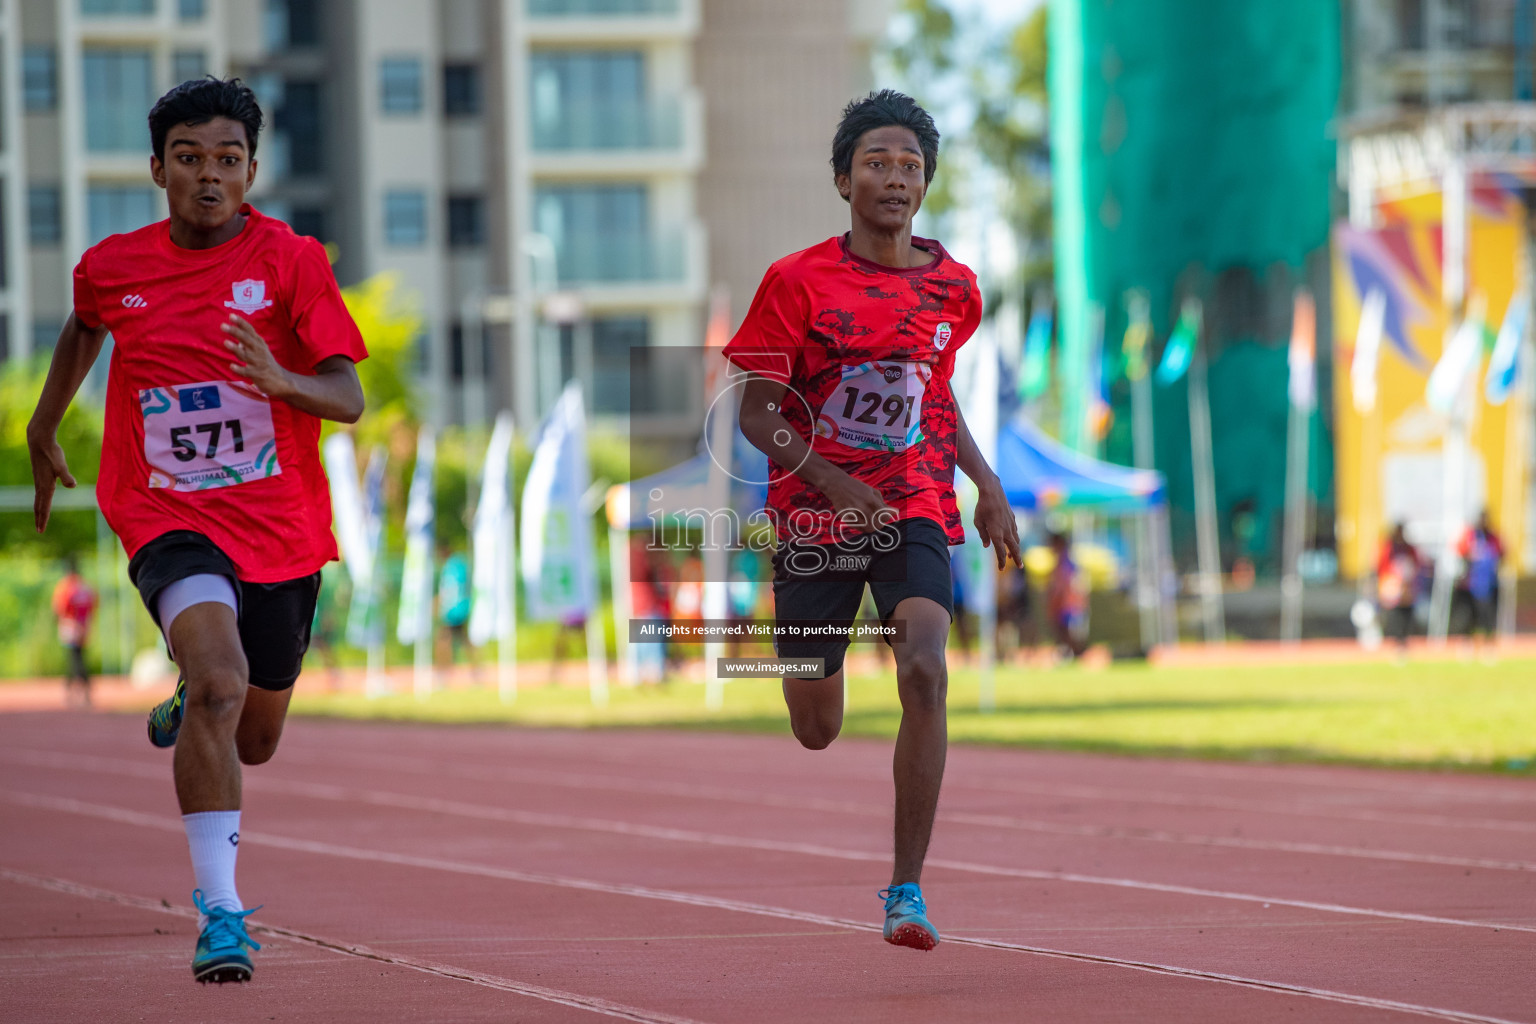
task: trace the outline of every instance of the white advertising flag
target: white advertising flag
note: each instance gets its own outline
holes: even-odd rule
[[[371,452],[362,487],[361,506],[365,554],[360,563],[363,572],[353,577],[353,589],[347,629],[347,641],[355,647],[382,646],[383,630],[380,616],[381,566],[380,559],[383,536],[383,484],[388,455],[382,446],[376,446]]]
[[[1466,315],[1452,336],[1430,374],[1426,394],[1429,406],[1443,415],[1449,415],[1454,410],[1469,375],[1474,371],[1479,359],[1482,340],[1485,306],[1485,299],[1480,295],[1474,295],[1469,302]]]
[[[1518,371],[1520,344],[1525,331],[1525,324],[1529,302],[1525,294],[1516,294],[1510,301],[1491,356],[1485,382],[1485,396],[1491,405],[1501,405],[1506,401],[1514,385]]]
[[[493,639],[506,639],[511,616],[502,612],[511,609],[514,598],[511,572],[512,522],[508,469],[513,429],[512,416],[503,412],[497,419],[487,450],[481,481],[480,495],[472,529],[472,605],[468,631],[471,644],[481,647]]]
[[[434,489],[435,439],[431,426],[423,426],[419,432],[417,458],[409,492],[406,516],[406,550],[396,635],[400,644],[411,645],[431,639],[430,612],[433,590]]]
[[[584,620],[595,606],[596,596],[591,521],[581,501],[590,484],[586,448],[584,410],[580,384],[574,381],[567,386],[543,426],[524,487],[521,514],[520,564],[528,608],[528,618],[550,621]]]
[[[1386,296],[1380,289],[1372,288],[1366,295],[1361,310],[1355,348],[1351,368],[1351,383],[1353,403],[1357,413],[1364,415],[1374,411],[1378,392],[1377,377],[1381,342],[1383,337],[1386,305]]]
[[[336,433],[327,438],[323,446],[323,456],[330,487],[336,533],[341,555],[354,586],[366,581],[371,570],[361,492],[359,488],[355,450],[352,436],[347,433]]]

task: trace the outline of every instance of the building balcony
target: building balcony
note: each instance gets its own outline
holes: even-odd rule
[[[669,229],[644,233],[598,234],[570,240],[555,249],[558,289],[577,293],[586,309],[600,311],[609,309],[691,304],[701,300],[705,292],[705,234],[702,224],[695,222]]]
[[[531,169],[535,175],[602,176],[608,174],[684,173],[697,171],[703,165],[703,101],[696,89],[683,94],[651,99],[629,99],[608,103],[592,101],[563,104],[553,117],[532,116],[530,127]]]
[[[573,43],[660,40],[692,37],[699,31],[700,21],[699,0],[525,0],[526,29],[529,40],[535,43]]]

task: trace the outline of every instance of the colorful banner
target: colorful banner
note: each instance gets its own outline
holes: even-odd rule
[[[1351,577],[1371,570],[1385,530],[1400,520],[1408,525],[1410,539],[1432,554],[1443,544],[1443,444],[1448,418],[1431,407],[1426,395],[1433,366],[1441,362],[1448,339],[1467,332],[1455,331],[1443,299],[1440,195],[1432,191],[1381,202],[1377,210],[1382,226],[1367,230],[1339,222],[1332,237],[1335,367],[1359,367],[1356,373],[1335,373],[1335,428],[1339,553],[1342,572]],[[1478,175],[1471,190],[1467,293],[1469,321],[1480,303],[1488,323],[1502,323],[1522,275],[1522,204],[1514,189],[1500,179]],[[1471,421],[1471,448],[1462,514],[1469,522],[1488,509],[1509,553],[1523,550],[1524,522],[1499,522],[1505,486],[1520,488],[1520,509],[1528,486],[1523,469],[1506,481],[1506,406],[1490,406],[1478,388]],[[1379,329],[1379,353],[1356,354],[1357,344]],[[1467,373],[1481,373],[1484,357],[1481,343],[1473,344]],[[1362,315],[1371,292],[1379,293],[1380,313],[1372,311],[1362,332]],[[1374,382],[1351,379],[1363,374],[1366,362],[1376,362]]]
[[[590,483],[586,451],[584,410],[580,381],[569,383],[544,424],[524,486],[521,519],[520,564],[530,619],[571,623],[584,620],[596,604],[596,593],[591,518],[581,502]]]

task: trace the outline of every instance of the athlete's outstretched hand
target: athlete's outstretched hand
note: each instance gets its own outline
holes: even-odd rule
[[[68,469],[64,453],[55,436],[35,436],[28,431],[28,445],[34,481],[34,517],[36,530],[41,533],[49,521],[52,502],[57,482],[62,482],[66,488],[74,488],[77,482]]]
[[[221,329],[227,336],[225,346],[240,362],[230,364],[231,370],[248,380],[270,396],[281,396],[289,379],[289,372],[277,362],[266,342],[248,321],[238,315],[230,314],[228,323],[221,325]]]
[[[984,547],[991,547],[994,551],[999,571],[1004,568],[1009,557],[1022,569],[1022,556],[1016,518],[1000,483],[995,476],[987,484],[979,486],[979,494],[974,519],[978,535]]]

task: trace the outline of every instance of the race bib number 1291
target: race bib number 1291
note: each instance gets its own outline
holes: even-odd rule
[[[231,486],[280,474],[269,398],[251,385],[243,382],[218,381],[152,388],[139,393],[145,433],[145,453],[149,468],[148,487],[189,491]]]
[[[923,440],[921,425],[922,401],[932,368],[917,362],[880,360],[844,367],[838,387],[824,404],[816,425],[818,436],[852,447],[900,453]]]

